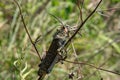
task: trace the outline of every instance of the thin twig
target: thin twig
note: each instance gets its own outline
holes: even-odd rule
[[[112,71],[108,70],[98,67],[95,66],[91,64],[84,62],[74,62],[66,60],[63,60],[66,62],[76,64],[80,64],[87,65],[91,67],[96,68],[96,69],[108,72],[115,74],[120,75],[120,73],[119,73]]]
[[[109,9],[97,10],[97,12],[101,12],[108,11],[113,11],[120,10],[120,8],[109,8]]]
[[[99,65],[99,68],[102,67],[109,61],[111,57],[108,58],[108,59],[103,62],[103,63]],[[90,78],[88,77],[90,77],[98,71],[99,70],[95,70],[93,73],[86,77]]]
[[[82,7],[80,7],[80,1],[78,0],[77,1],[76,3],[80,12],[80,16],[81,22],[83,22],[82,11]]]
[[[77,63],[79,61],[78,58],[75,48],[73,42],[71,42],[72,46],[76,59]],[[78,64],[78,69],[79,67],[78,73],[82,78],[81,68],[81,64]]]
[[[66,46],[67,46],[67,45],[75,36],[83,26],[86,22],[95,12],[102,1],[103,0],[100,0],[100,1],[96,7],[89,15],[79,26],[78,24],[78,28],[75,32],[69,39],[61,48],[60,51]]]
[[[40,59],[41,60],[40,54],[39,53],[33,41],[32,40],[32,39],[28,31],[23,17],[21,8],[20,7],[20,6],[16,0],[13,1],[17,4],[17,5],[19,9],[21,18],[26,32],[30,40],[30,41],[32,44],[36,52]]]

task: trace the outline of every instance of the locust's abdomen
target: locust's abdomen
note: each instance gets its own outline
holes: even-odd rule
[[[43,80],[42,79],[42,76],[43,77],[47,74],[51,72],[55,64],[59,59],[59,55],[57,50],[61,47],[62,43],[63,45],[65,41],[59,38],[55,39],[54,38],[47,53],[46,54],[45,58],[43,59],[39,65],[39,69],[38,74],[40,76],[39,80]],[[41,78],[41,79],[40,79],[40,78]]]

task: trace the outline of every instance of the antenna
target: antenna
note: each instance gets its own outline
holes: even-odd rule
[[[64,23],[57,17],[54,15],[50,13],[49,14],[53,17],[57,20],[57,21],[61,23],[63,27],[65,27]]]

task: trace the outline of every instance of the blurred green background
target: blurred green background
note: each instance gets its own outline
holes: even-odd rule
[[[86,61],[89,63],[99,67],[100,66],[105,69],[120,73],[120,1],[118,0],[103,0],[102,4],[99,7],[95,13],[86,23],[80,31],[81,35],[77,34],[76,36],[68,48],[68,58],[66,59],[73,61],[80,61],[78,62]],[[39,66],[38,68],[39,62],[40,64],[39,58],[35,52],[25,31],[20,17],[19,10],[16,4],[14,4],[13,0],[0,0],[0,80],[37,80],[38,76],[37,73]],[[37,47],[41,55],[45,53],[47,51],[52,40],[52,36],[56,30],[60,27],[60,23],[55,19],[51,16],[48,14],[50,13],[58,17],[62,20],[62,22],[71,26],[74,26],[81,22],[79,18],[80,14],[79,11],[80,12],[75,2],[75,0],[17,0],[18,2],[21,6],[25,21],[28,29],[33,40],[34,41],[37,37],[37,36],[41,35],[40,40],[40,41],[37,45]],[[120,76],[108,72],[97,70],[89,66],[73,64],[64,62],[64,64],[58,63],[54,68],[52,72],[47,76],[46,76],[45,80],[69,80],[69,75],[70,73],[74,73],[73,80],[120,80]],[[83,4],[82,9],[83,21],[96,6],[96,4],[100,1],[98,0],[84,0],[84,4]],[[74,50],[72,45],[72,44],[74,45]]]

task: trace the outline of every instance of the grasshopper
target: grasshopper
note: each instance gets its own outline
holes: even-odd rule
[[[38,75],[40,76],[38,80],[42,80],[46,74],[47,74],[51,72],[55,64],[60,61],[66,58],[67,56],[68,55],[63,56],[61,53],[63,53],[63,49],[62,51],[59,50],[66,42],[69,38],[70,36],[70,32],[72,32],[76,30],[77,29],[76,26],[72,27],[68,25],[64,25],[62,21],[57,17],[49,13],[49,14],[55,18],[61,23],[61,27],[58,29],[57,30],[54,34],[53,37],[53,39],[49,48],[47,52],[45,57],[43,58],[42,59],[40,65],[39,63],[39,68]]]
[[[37,49],[34,42],[32,40],[25,24],[24,20],[20,6],[17,2],[16,0],[13,1],[17,4],[17,5],[19,8],[22,21],[24,25],[25,30],[33,46],[36,51],[36,52],[38,55],[41,61],[41,63],[39,65],[39,72],[38,70],[39,79],[37,80],[42,80],[45,76],[47,74],[51,72],[55,64],[61,60],[63,60],[67,57],[65,56],[64,56],[61,54],[64,49],[64,48],[75,36],[83,26],[86,22],[93,14],[96,10],[102,1],[103,0],[100,0],[100,1],[97,6],[89,15],[83,22],[82,20],[82,23],[74,27],[71,27],[67,25],[64,25],[58,18],[59,22],[61,22],[62,26],[61,28],[57,30],[55,34],[53,35],[53,39],[49,48],[44,59],[43,57],[42,60]],[[69,35],[71,31],[75,31],[71,36]]]
[[[45,75],[51,72],[51,71],[56,63],[60,61],[61,59],[65,59],[66,57],[65,55],[64,57],[60,54],[58,54],[62,52],[59,52],[59,49],[62,48],[60,47],[64,45],[67,40],[70,36],[69,37],[69,32],[74,30],[76,28],[73,29],[69,27],[71,26],[65,25],[67,26],[62,26],[61,28],[57,30],[55,34],[53,35],[53,39],[51,44],[48,50],[44,59],[43,58],[40,64],[39,63],[39,68],[38,75],[40,76],[38,80],[42,80]]]

